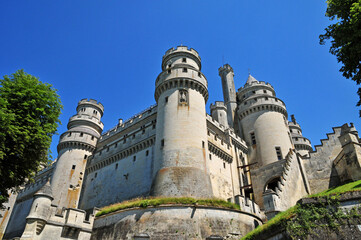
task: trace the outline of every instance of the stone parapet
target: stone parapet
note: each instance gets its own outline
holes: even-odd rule
[[[101,103],[96,100],[92,99],[90,99],[84,98],[86,99],[81,99],[78,103],[77,110],[78,112],[79,108],[84,107],[87,105],[92,106],[98,109],[101,113],[102,116],[104,112],[104,107]]]

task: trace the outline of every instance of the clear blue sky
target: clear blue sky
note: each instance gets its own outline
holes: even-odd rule
[[[359,127],[358,110],[355,106],[358,99],[356,94],[357,88],[354,82],[344,79],[338,70],[340,66],[333,55],[328,52],[329,46],[320,46],[318,37],[330,22],[325,16],[326,5],[325,1],[306,0],[300,1],[279,0],[275,1],[263,0],[205,1],[186,0],[182,1],[162,0],[127,1],[111,0],[104,1],[86,0],[38,1],[37,0],[0,1],[0,76],[12,73],[22,68],[27,72],[40,78],[41,81],[50,83],[57,89],[62,101],[64,108],[61,118],[63,125],[58,128],[59,133],[66,131],[67,120],[73,115],[78,101],[83,98],[93,98],[102,102],[105,107],[103,120],[106,130],[115,126],[119,117],[126,119],[155,103],[154,96],[155,79],[161,70],[161,59],[167,49],[182,44],[196,49],[201,55],[203,67],[202,71],[208,79],[209,88],[208,113],[210,103],[223,99],[218,69],[224,63],[228,63],[234,68],[236,88],[242,87],[248,77],[248,68],[256,79],[271,83],[276,90],[277,96],[285,101],[289,115],[294,114],[303,128],[304,135],[317,145],[331,131],[333,126],[339,126],[346,122],[353,122]],[[56,147],[59,136],[54,136],[51,149],[56,158]]]

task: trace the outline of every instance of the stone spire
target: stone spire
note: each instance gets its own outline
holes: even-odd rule
[[[253,83],[254,82],[258,82],[258,80],[256,80],[253,76],[249,74],[248,79],[246,83],[246,85],[249,85]]]

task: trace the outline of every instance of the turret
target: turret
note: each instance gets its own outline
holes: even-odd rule
[[[207,80],[201,72],[201,61],[197,52],[184,46],[179,47],[168,50],[163,57],[162,66],[162,71],[156,80],[155,99],[157,103],[157,118],[155,152],[154,174],[151,194],[154,196],[180,196],[205,197],[212,197],[212,191],[206,158],[206,151],[208,147],[205,105],[208,98]]]
[[[101,121],[104,109],[103,105],[92,99],[83,99],[78,103],[77,110],[77,114],[70,118],[67,126],[68,130],[60,136],[60,140],[57,147],[58,151],[58,158],[52,178],[51,183],[54,195],[54,201],[53,203],[59,207],[76,208],[78,204],[83,179],[88,156],[90,156],[94,150],[103,129],[103,124]]]
[[[52,191],[49,180],[42,188],[35,193],[33,197],[33,202],[29,214],[26,219],[26,226],[23,234],[21,239],[33,239],[34,236],[39,235],[42,230],[49,219],[51,212],[51,205],[53,198]]]
[[[251,163],[258,163],[259,166],[264,166],[277,161],[284,159],[286,155],[293,146],[288,127],[286,106],[283,101],[276,97],[273,87],[268,83],[258,81],[253,77],[250,74],[244,87],[239,89],[237,94],[239,99],[238,114],[244,137],[251,150]]]
[[[291,115],[291,120],[289,123],[288,122],[290,131],[294,146],[297,152],[302,156],[308,156],[310,151],[314,150],[312,148],[312,146],[310,140],[306,138],[302,135],[302,130],[299,124],[297,123],[295,118],[294,115]]]
[[[236,94],[234,80],[234,74],[233,69],[229,64],[225,64],[224,66],[219,68],[219,76],[221,77],[222,83],[224,102],[227,108],[227,113],[228,125],[232,127],[234,127],[234,122],[235,112],[237,105],[236,98]]]
[[[213,119],[214,119],[222,125],[226,127],[226,128],[228,127],[227,110],[226,106],[225,106],[224,102],[218,101],[214,102],[216,103],[210,105],[211,115]]]

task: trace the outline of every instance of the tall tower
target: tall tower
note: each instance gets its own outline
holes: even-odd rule
[[[222,83],[224,102],[227,108],[227,114],[228,124],[229,126],[234,128],[234,122],[235,112],[237,105],[236,98],[236,94],[234,80],[234,73],[233,69],[229,64],[225,64],[224,66],[219,68],[219,76],[221,77]]]
[[[103,129],[103,124],[101,121],[104,109],[103,105],[95,100],[82,99],[78,104],[77,109],[77,114],[71,117],[67,126],[68,130],[60,136],[60,140],[57,147],[58,153],[58,157],[53,175],[51,180],[51,184],[54,199],[53,203],[59,207],[76,208],[78,204],[83,179],[88,156],[90,156],[94,150]]]
[[[246,142],[251,146],[251,163],[258,163],[258,166],[264,166],[280,160],[284,159],[287,154],[293,147],[291,136],[289,132],[286,107],[283,101],[276,97],[273,87],[268,83],[258,81],[250,75],[243,88],[240,88],[237,94],[240,101],[238,108],[238,115]]]
[[[156,82],[155,99],[158,104],[156,134],[154,175],[151,195],[157,196],[177,196],[210,197],[213,195],[210,181],[209,172],[206,159],[206,152],[208,147],[205,105],[208,98],[207,81],[204,75],[200,72],[201,68],[201,60],[197,52],[184,46],[178,46],[176,49],[172,48],[167,51],[163,57],[162,66],[162,71],[157,78]]]

